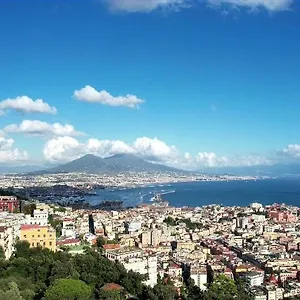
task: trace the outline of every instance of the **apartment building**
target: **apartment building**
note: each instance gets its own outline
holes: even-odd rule
[[[0,212],[6,212],[4,211],[13,212],[16,210],[20,211],[20,201],[14,196],[0,196]]]
[[[56,251],[56,230],[49,226],[42,226],[35,224],[31,224],[33,225],[22,225],[20,231],[20,240],[23,241],[27,241],[29,242],[31,247],[36,247],[40,246],[46,248],[47,248],[53,251]]]

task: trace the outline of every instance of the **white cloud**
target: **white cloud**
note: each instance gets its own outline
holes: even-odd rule
[[[27,96],[20,96],[18,97],[13,99],[9,98],[4,100],[0,102],[0,116],[4,114],[6,109],[7,110],[13,110],[24,113],[43,113],[56,114],[58,110],[54,107],[52,107],[41,99],[34,100],[30,98]]]
[[[169,9],[178,10],[182,8],[189,7],[194,4],[206,4],[212,8],[222,8],[222,11],[228,13],[227,8],[247,8],[251,10],[262,8],[272,12],[278,11],[289,10],[295,1],[296,0],[102,0],[111,10],[116,11],[121,11],[130,13],[143,12],[150,12],[158,9],[162,9],[166,8]]]
[[[251,10],[262,8],[272,12],[279,11],[289,10],[294,1],[295,0],[207,0],[208,3],[210,7],[217,8],[231,7],[232,8],[247,8]]]
[[[94,88],[88,85],[87,86],[79,90],[75,90],[74,95],[74,97],[81,101],[83,101],[91,103],[99,103],[104,105],[113,106],[123,106],[131,108],[138,108],[140,104],[144,103],[144,100],[141,99],[134,95],[129,94],[125,96],[119,96],[115,97],[111,95],[111,94],[104,90],[100,91],[98,91]]]
[[[116,11],[135,12],[148,12],[161,8],[177,9],[188,6],[192,1],[190,0],[125,0],[103,0],[103,2],[107,4],[109,8]]]
[[[16,148],[13,148],[14,140],[10,138],[6,139],[5,137],[0,137],[0,163],[12,163],[17,162],[24,161],[28,160],[28,155],[26,151],[22,151]]]
[[[156,161],[156,160],[161,161],[167,161],[172,159],[178,155],[178,152],[175,146],[170,146],[168,145],[164,142],[156,138],[153,139],[145,137],[140,137],[135,140],[132,146],[136,153],[140,156],[146,159]]]
[[[76,139],[66,136],[64,137],[59,137],[52,139],[46,143],[43,151],[45,159],[51,162],[63,162],[78,158],[86,154],[93,154],[102,157],[108,157],[115,154],[130,153],[149,160],[166,162],[175,157],[176,150],[174,146],[169,146],[156,138],[152,139],[143,137],[137,139],[131,144],[126,144],[125,142],[118,140],[109,140],[89,139],[84,143],[79,143]]]
[[[279,149],[278,154],[281,155],[291,158],[300,158],[300,145],[296,144],[291,144],[282,150],[280,150]]]
[[[49,123],[37,120],[23,120],[19,125],[17,124],[13,124],[9,125],[4,128],[4,132],[11,133],[21,133],[30,135],[43,136],[75,136],[82,135],[83,133],[76,131],[73,126],[68,124],[64,125],[63,125],[59,123],[49,124]]]
[[[108,157],[115,154],[126,153],[131,153],[147,160],[161,163],[178,168],[193,170],[198,170],[202,168],[215,167],[242,166],[248,166],[270,164],[271,162],[264,157],[255,156],[235,157],[218,156],[212,152],[200,152],[193,156],[189,153],[180,154],[176,147],[171,146],[156,138],[153,139],[145,137],[138,138],[130,144],[124,142],[119,140],[107,140],[89,139],[85,142],[81,143],[74,138],[66,136],[52,139],[45,144],[43,153],[46,160],[53,163],[58,163],[67,162],[80,157],[86,154],[93,154],[102,157]]]

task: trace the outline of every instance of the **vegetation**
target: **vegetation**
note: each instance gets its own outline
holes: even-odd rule
[[[184,223],[189,230],[201,229],[203,228],[203,224],[201,223],[193,222],[189,219],[177,219],[179,218],[173,219],[172,217],[168,216],[169,217],[165,218],[164,223],[165,223],[170,226],[175,226],[181,224],[179,223]]]
[[[0,300],[50,300],[55,299],[78,300],[85,299],[122,300],[130,298],[140,300],[174,300],[179,299],[175,288],[170,280],[159,280],[157,285],[153,289],[142,284],[146,277],[131,271],[126,271],[124,267],[119,263],[112,262],[102,256],[100,252],[89,249],[83,254],[73,256],[65,252],[58,252],[54,253],[47,249],[37,248],[30,248],[28,242],[18,242],[16,245],[16,251],[9,261],[0,258]],[[231,300],[250,300],[249,296],[245,294],[243,286],[224,276],[220,276],[209,286],[207,292],[203,292],[191,281],[182,288],[181,300],[215,300],[220,299]],[[122,287],[120,290],[107,290],[102,287],[109,283],[114,283]],[[99,246],[104,242],[99,239]]]

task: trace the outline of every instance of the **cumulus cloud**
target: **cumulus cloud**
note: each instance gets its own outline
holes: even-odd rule
[[[6,110],[13,110],[24,113],[41,113],[56,114],[58,110],[54,107],[52,107],[41,99],[34,100],[30,98],[27,96],[19,96],[19,97],[12,99],[13,98],[8,98],[0,102],[0,116],[4,114]]]
[[[109,8],[116,11],[135,12],[148,12],[161,8],[177,9],[188,6],[192,1],[190,0],[125,0],[127,1],[121,0],[103,0],[104,3],[108,5]]]
[[[50,140],[45,144],[43,152],[46,160],[53,163],[63,163],[80,157],[86,154],[93,154],[102,157],[108,157],[115,154],[126,153],[130,153],[147,160],[160,163],[179,168],[190,170],[198,170],[202,168],[215,167],[240,166],[248,166],[270,164],[271,162],[264,157],[253,156],[237,157],[233,157],[219,156],[212,152],[199,152],[194,156],[189,153],[180,154],[175,146],[171,146],[164,142],[156,138],[141,137],[129,144],[119,140],[109,140],[89,139],[85,142],[81,143],[73,137],[64,136],[66,137],[57,137]]]
[[[83,135],[83,133],[76,131],[73,126],[69,124],[63,125],[59,123],[49,124],[49,123],[37,120],[24,120],[19,124],[13,124],[9,125],[4,128],[4,132],[9,133],[21,133],[30,135],[43,136],[74,136]]]
[[[176,155],[177,151],[174,146],[170,146],[156,138],[152,139],[143,137],[136,139],[131,145],[119,140],[110,140],[88,139],[85,143],[80,143],[74,138],[66,136],[67,137],[58,137],[50,140],[46,143],[43,151],[45,159],[51,162],[59,162],[68,161],[82,156],[86,154],[93,154],[102,157],[108,157],[117,154],[125,153],[134,154],[145,159],[155,161],[164,161],[162,162],[170,161]]]
[[[170,146],[168,145],[164,142],[156,138],[153,139],[145,137],[140,137],[135,140],[132,146],[135,152],[140,156],[146,159],[154,161],[158,160],[159,161],[167,161],[172,159],[178,155],[178,152],[175,146]]]
[[[207,2],[210,7],[217,8],[222,8],[226,7],[233,8],[247,8],[251,10],[253,10],[263,8],[267,10],[272,12],[279,11],[289,10],[294,1],[295,0],[207,0]]]
[[[10,138],[7,139],[7,138],[0,136],[0,163],[8,163],[19,162],[28,160],[28,155],[26,151],[22,151],[16,148],[13,148],[14,140]]]
[[[74,95],[75,98],[81,101],[83,101],[91,103],[99,103],[104,105],[113,106],[123,106],[131,108],[138,108],[140,104],[144,103],[144,100],[141,99],[134,95],[128,94],[125,96],[119,96],[115,97],[111,95],[111,94],[104,90],[100,91],[98,91],[94,88],[88,85],[87,86],[79,90],[75,90]]]
[[[300,158],[300,145],[296,144],[290,144],[285,148],[281,150],[278,150],[278,154],[289,158]]]

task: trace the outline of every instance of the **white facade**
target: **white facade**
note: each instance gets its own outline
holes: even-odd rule
[[[135,222],[130,222],[128,225],[128,231],[129,233],[139,231],[141,228],[141,222],[139,222],[133,221]]]
[[[26,224],[30,225],[34,225],[34,224],[42,226],[47,226],[48,224],[48,211],[43,209],[35,209],[33,213],[33,216],[27,215],[26,216]]]
[[[191,273],[190,278],[194,280],[196,286],[197,286],[202,290],[204,291],[208,288],[206,287],[207,281],[207,272],[205,268],[202,268],[198,269],[191,269]]]
[[[72,238],[76,238],[76,234],[74,221],[69,219],[67,220],[63,220],[62,235],[64,237]]]
[[[158,275],[157,268],[157,257],[155,256],[147,256],[149,257],[130,258],[124,261],[123,264],[127,271],[131,270],[135,272],[139,273],[142,275],[147,275],[148,279],[143,283],[152,287],[157,284],[157,279]]]
[[[263,273],[255,272],[251,272],[253,273],[246,274],[245,277],[247,281],[251,287],[257,286],[261,286],[263,284],[264,280],[264,275]]]

